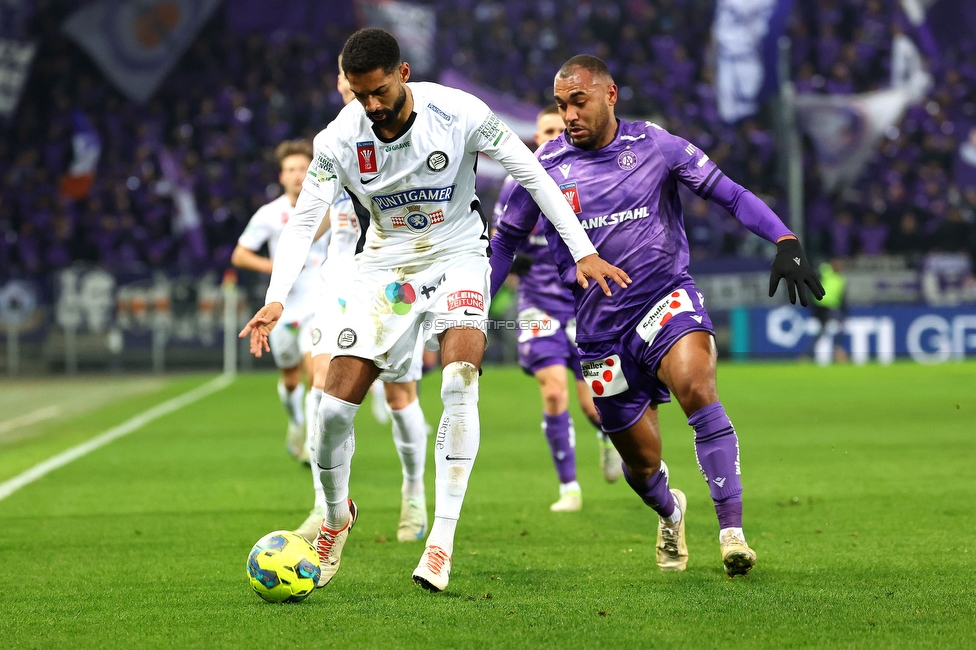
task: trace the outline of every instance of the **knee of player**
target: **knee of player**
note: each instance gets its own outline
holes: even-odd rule
[[[442,375],[441,398],[445,401],[453,401],[461,397],[473,397],[476,401],[478,392],[478,370],[472,363],[457,361],[448,364],[444,367]]]
[[[661,469],[662,461],[660,454],[645,454],[637,459],[623,459],[625,465],[630,476],[642,483],[646,483]]]
[[[714,378],[706,376],[688,377],[674,392],[685,413],[690,414],[705,406],[718,400],[717,390],[715,384]]]
[[[563,412],[568,408],[568,394],[566,390],[562,390],[557,386],[549,384],[540,385],[542,398],[546,412],[556,414]]]

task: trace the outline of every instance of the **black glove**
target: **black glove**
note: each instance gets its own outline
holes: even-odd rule
[[[534,257],[521,253],[516,253],[515,257],[512,264],[510,272],[521,278],[525,276],[530,270],[535,261]]]
[[[777,243],[777,254],[771,266],[769,296],[772,297],[775,293],[781,278],[785,278],[791,304],[796,304],[796,296],[799,292],[801,306],[808,306],[806,287],[818,301],[824,297],[824,290],[816,273],[810,265],[800,244],[797,239],[785,239]]]

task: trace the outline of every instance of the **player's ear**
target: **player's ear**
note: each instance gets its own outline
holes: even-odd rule
[[[618,97],[618,86],[614,83],[610,83],[607,88],[607,101],[609,106],[613,106],[616,104]]]
[[[408,62],[401,62],[399,70],[399,74],[400,82],[404,83],[408,81],[410,77],[410,68]]]

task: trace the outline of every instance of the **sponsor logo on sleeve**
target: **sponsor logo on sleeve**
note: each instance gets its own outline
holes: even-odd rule
[[[445,187],[437,188],[416,188],[389,194],[372,196],[371,200],[379,210],[384,211],[402,208],[411,204],[432,203],[447,203],[452,200],[456,184]]]
[[[703,153],[701,158],[697,163],[697,167],[701,168],[702,167],[709,161],[709,157],[705,154]]]
[[[625,171],[630,171],[637,167],[639,159],[636,153],[628,148],[620,153],[617,158],[617,163],[620,168]]]
[[[641,338],[651,345],[662,328],[668,324],[676,315],[687,312],[696,312],[695,308],[690,297],[685,289],[679,288],[653,306],[640,322],[636,329]]]
[[[453,310],[464,307],[470,307],[484,312],[484,296],[479,292],[467,290],[463,290],[450,293],[447,297],[448,310]]]
[[[576,182],[570,182],[568,183],[560,184],[559,188],[567,202],[576,214],[580,214],[582,210]]]
[[[484,139],[491,143],[491,146],[497,146],[505,141],[511,133],[507,126],[497,118],[494,113],[489,113],[485,120],[481,125],[478,130]]]
[[[357,142],[357,154],[359,165],[359,169],[360,173],[374,173],[378,171],[374,141],[367,141],[365,142]]]
[[[316,187],[320,187],[320,183],[331,181],[337,178],[336,168],[338,163],[333,159],[322,154],[318,154],[315,159],[312,165],[310,165],[306,176],[306,180]]]
[[[629,385],[622,371],[621,362],[619,355],[611,355],[605,358],[594,361],[586,361],[581,363],[583,377],[590,389],[593,397],[608,397],[620,394],[628,390]]]

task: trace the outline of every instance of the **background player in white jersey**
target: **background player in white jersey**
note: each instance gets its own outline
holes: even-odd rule
[[[518,296],[518,321],[520,325],[518,340],[518,356],[521,367],[537,379],[543,402],[542,426],[560,484],[559,499],[550,506],[552,512],[568,512],[581,510],[582,504],[582,491],[576,475],[575,430],[569,411],[569,389],[567,379],[567,367],[574,373],[579,403],[586,416],[598,428],[598,438],[601,444],[601,464],[606,480],[614,483],[622,474],[621,459],[610,441],[599,431],[600,420],[587,384],[583,379],[579,355],[575,342],[576,323],[574,298],[571,290],[564,284],[554,261],[549,253],[543,227],[544,218],[540,216],[540,222],[518,249],[512,271],[519,277]],[[565,125],[554,103],[538,114],[534,139],[537,147],[555,138],[565,130]],[[494,210],[495,224],[504,218],[504,208],[510,195],[517,185],[512,177],[506,177]]]
[[[310,378],[311,323],[315,301],[320,290],[320,267],[326,259],[328,238],[318,238],[308,253],[305,266],[289,293],[289,309],[282,313],[281,325],[270,338],[271,350],[276,364],[282,374],[278,384],[278,394],[288,416],[286,443],[289,453],[297,459],[308,462],[309,457],[305,442],[306,435],[304,402],[306,393],[302,374]],[[282,231],[294,213],[296,203],[309,165],[312,159],[312,146],[306,140],[283,141],[276,149],[275,155],[280,167],[279,180],[284,192],[280,197],[262,207],[253,215],[241,236],[231,258],[232,264],[239,268],[271,274],[278,241]],[[257,252],[267,244],[269,257],[262,256]]]
[[[401,509],[397,532],[398,542],[423,540],[428,524],[424,480],[428,426],[418,398],[417,383],[423,375],[422,342],[418,337],[418,346],[406,376],[391,382],[374,382],[379,388],[379,397],[373,390],[374,416],[377,404],[388,422],[392,418],[393,439],[401,462],[403,478],[401,489]],[[356,264],[355,257],[362,231],[351,198],[344,190],[330,208],[331,229],[327,261],[321,266],[324,293],[316,308],[312,331],[312,386],[306,404],[307,438],[310,452],[314,443],[315,421],[338,331],[333,329],[346,303],[346,291]],[[314,506],[303,524],[295,531],[313,543],[325,517],[326,505],[324,489],[318,472],[313,469]],[[355,98],[341,69],[337,81],[337,88],[346,104]]]
[[[628,276],[599,258],[554,181],[520,140],[477,97],[433,83],[409,83],[410,65],[401,61],[398,43],[388,32],[373,28],[358,31],[345,42],[342,67],[356,98],[315,140],[315,157],[305,180],[296,212],[280,243],[289,253],[274,270],[266,304],[240,333],[251,336],[252,352],[267,350],[267,336],[279,319],[289,291],[313,235],[327,209],[345,187],[352,198],[370,211],[370,224],[339,330],[320,408],[315,460],[325,489],[328,510],[316,543],[322,566],[321,587],[333,578],[338,568],[342,549],[358,514],[348,495],[350,463],[354,448],[353,418],[374,379],[396,379],[407,371],[419,337],[441,352],[444,369],[441,393],[444,409],[435,441],[436,495],[435,516],[422,558],[412,577],[431,592],[445,589],[449,581],[456,525],[479,444],[478,381],[484,350],[488,301],[487,225],[474,189],[477,154],[483,151],[503,165],[525,187],[555,225],[577,265],[577,279],[587,287],[592,278],[609,294],[606,277],[626,287]]]

